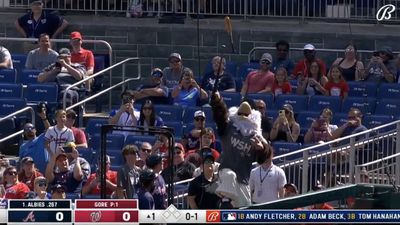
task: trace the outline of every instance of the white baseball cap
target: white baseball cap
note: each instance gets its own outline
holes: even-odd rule
[[[305,45],[303,50],[315,50],[315,47],[311,44],[307,44]]]

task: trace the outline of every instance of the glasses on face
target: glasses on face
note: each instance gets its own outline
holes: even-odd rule
[[[248,115],[244,113],[238,112],[238,114],[237,112],[238,116],[243,116],[247,117]]]
[[[47,186],[46,182],[39,182],[38,185],[40,187],[46,187]]]
[[[17,175],[17,172],[15,171],[10,171],[9,170],[8,175],[13,176]]]
[[[261,60],[260,62],[261,64],[265,64],[269,65],[271,63],[267,60]]]
[[[356,51],[352,48],[349,48],[345,49],[345,52],[352,52]]]
[[[195,121],[205,121],[205,119],[201,117],[197,117],[196,119],[195,117]]]
[[[147,149],[143,148],[141,149],[143,152],[150,153],[153,151],[151,149]]]
[[[35,129],[35,127],[33,126],[27,126],[29,127],[25,127],[24,130],[27,131],[31,131]]]
[[[173,63],[179,63],[181,61],[177,60],[171,60],[168,62]]]

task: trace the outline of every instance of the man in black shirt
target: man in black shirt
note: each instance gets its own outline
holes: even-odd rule
[[[201,152],[202,158],[202,163],[203,171],[200,175],[190,182],[189,186],[188,195],[188,202],[191,209],[219,209],[220,199],[215,193],[216,187],[217,187],[216,178],[214,174],[214,162],[215,160],[212,153],[209,149],[205,149]]]
[[[156,68],[152,70],[151,77],[151,83],[148,85],[144,85],[140,86],[137,90],[133,92],[134,95],[137,103],[144,103],[146,99],[150,99],[153,103],[158,104],[168,104],[168,88],[162,83],[163,81],[163,75],[164,77],[162,70],[158,68]]]
[[[184,161],[184,157],[185,151],[183,145],[179,143],[175,143],[174,150],[174,156],[173,165],[171,165],[165,169],[163,170],[161,174],[167,184],[171,183],[170,182],[170,166],[174,166],[175,167],[175,171],[173,181],[174,182],[190,179],[193,177],[194,169],[195,171],[195,167],[192,163]]]
[[[216,82],[216,79],[219,79],[218,87],[218,91],[221,91],[234,92],[236,88],[235,82],[231,74],[228,73],[225,69],[226,62],[225,58],[222,58],[222,61],[220,56],[215,56],[212,60],[212,66],[213,70],[209,73],[205,74],[202,80],[201,87],[207,91],[210,92],[214,89],[214,86]]]

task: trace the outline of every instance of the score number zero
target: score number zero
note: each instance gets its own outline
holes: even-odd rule
[[[197,213],[193,213],[193,216],[192,214],[188,212],[188,213],[185,214],[185,219],[187,220],[191,220],[191,218],[194,218],[197,222],[198,218],[198,214]],[[155,220],[155,214],[154,212],[150,214],[146,217],[148,218],[152,217],[152,220]]]

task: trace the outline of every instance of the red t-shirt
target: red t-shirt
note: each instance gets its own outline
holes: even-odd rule
[[[275,96],[282,94],[290,94],[292,92],[292,88],[289,82],[285,82],[281,85],[279,85],[275,82],[272,88],[272,91]]]
[[[35,178],[40,177],[38,176],[43,176],[39,171],[35,171],[30,178],[27,178],[24,173],[20,173],[18,176],[18,180],[23,183],[24,183],[28,186],[31,191],[34,191],[34,182]]]
[[[94,56],[92,52],[92,51],[81,48],[79,52],[78,53],[72,52],[71,55],[71,62],[74,63],[78,63],[85,66],[87,70],[94,68],[95,63],[94,62]]]
[[[30,190],[29,187],[25,184],[21,182],[18,182],[18,183],[10,187],[6,188],[6,192],[5,197],[7,199],[24,199],[26,198],[26,194],[31,191]]]
[[[272,71],[262,72],[258,70],[249,73],[246,78],[245,82],[247,85],[247,93],[245,94],[257,93],[263,90],[267,87],[272,87],[274,83],[275,79],[274,73],[270,72]]]
[[[305,59],[301,60],[296,64],[294,71],[293,69],[293,75],[298,76],[299,72],[301,74],[308,75],[309,73],[309,69],[310,63]],[[326,75],[326,66],[325,62],[320,59],[316,59],[314,60],[318,63],[322,73],[322,75]]]
[[[80,145],[78,144],[83,144],[87,143],[86,137],[84,133],[81,129],[75,127],[71,127],[71,129],[73,133],[75,141],[75,144]]]
[[[109,170],[106,174],[106,179],[108,179],[111,183],[116,184],[117,184],[117,173],[118,172]],[[91,182],[96,179],[96,173],[92,173],[89,177],[87,181],[86,185],[90,185]],[[92,189],[90,193],[91,194],[100,194],[100,186],[98,185]],[[111,195],[113,192],[113,191],[107,188],[106,193],[107,195]]]
[[[347,83],[343,80],[342,80],[338,83],[337,83],[330,81],[327,82],[324,88],[328,91],[330,96],[338,96],[343,97],[344,95],[344,93],[348,93],[349,91],[349,87]]]

